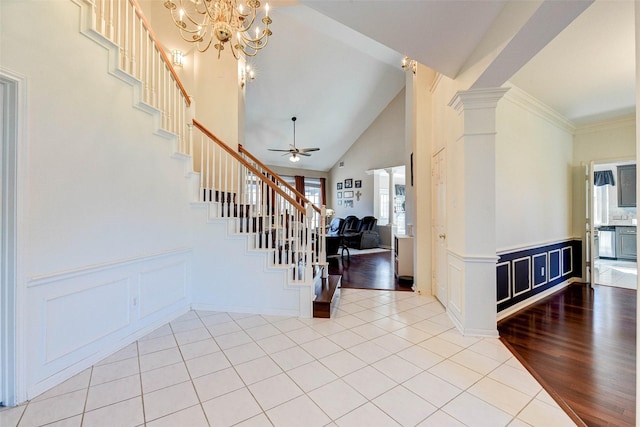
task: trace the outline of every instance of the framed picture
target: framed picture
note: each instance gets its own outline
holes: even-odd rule
[[[362,181],[360,180],[356,180],[355,183],[355,188],[361,188],[362,186]]]
[[[342,199],[343,193],[339,191],[338,193],[337,191],[337,197],[338,199]]]
[[[354,196],[354,192],[352,191],[345,191],[343,192],[344,198],[353,198]]]
[[[337,190],[341,190],[343,186],[344,185],[340,182],[338,183],[337,184]]]
[[[344,182],[344,188],[352,188],[353,184],[353,179],[345,179]]]
[[[345,200],[344,203],[345,208],[353,208],[353,200]]]
[[[414,170],[413,155],[413,151],[410,156],[410,183],[413,188],[414,185]]]
[[[342,205],[342,200],[338,200],[338,202],[337,202],[339,206]]]

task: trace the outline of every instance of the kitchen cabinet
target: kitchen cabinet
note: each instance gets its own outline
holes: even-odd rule
[[[637,204],[636,199],[636,165],[623,165],[617,167],[618,183],[618,207],[636,207]]]
[[[636,227],[617,226],[616,229],[616,251],[618,259],[633,260],[634,262],[637,258],[637,242],[636,237],[637,231]]]

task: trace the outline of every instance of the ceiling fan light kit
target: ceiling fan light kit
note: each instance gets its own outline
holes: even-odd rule
[[[319,148],[316,147],[312,148],[306,148],[300,149],[296,147],[295,130],[295,123],[298,118],[294,116],[291,119],[293,123],[293,145],[290,145],[290,149],[267,149],[270,151],[282,152],[290,154],[289,160],[292,162],[296,162],[300,161],[300,156],[304,156],[308,157],[310,156],[309,152],[319,151]]]

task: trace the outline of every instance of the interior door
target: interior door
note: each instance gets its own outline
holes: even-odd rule
[[[432,183],[433,187],[432,198],[432,237],[433,271],[432,275],[433,283],[433,291],[437,299],[446,307],[448,303],[447,270],[447,251],[446,228],[446,151],[443,149],[432,158]]]
[[[596,230],[594,230],[593,223],[594,214],[593,209],[593,200],[594,196],[593,192],[594,186],[593,182],[594,170],[594,162],[584,165],[585,179],[585,242],[585,265],[586,281],[592,288],[594,284],[594,279],[593,270],[595,258],[595,242],[594,244]]]

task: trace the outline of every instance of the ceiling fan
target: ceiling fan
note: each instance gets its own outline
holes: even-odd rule
[[[303,148],[301,149],[296,147],[295,136],[295,123],[297,119],[295,116],[290,119],[293,121],[293,145],[290,144],[290,149],[268,149],[269,151],[284,152],[290,154],[289,161],[296,162],[300,160],[300,156],[310,156],[309,152],[319,151],[318,147],[312,148]]]

